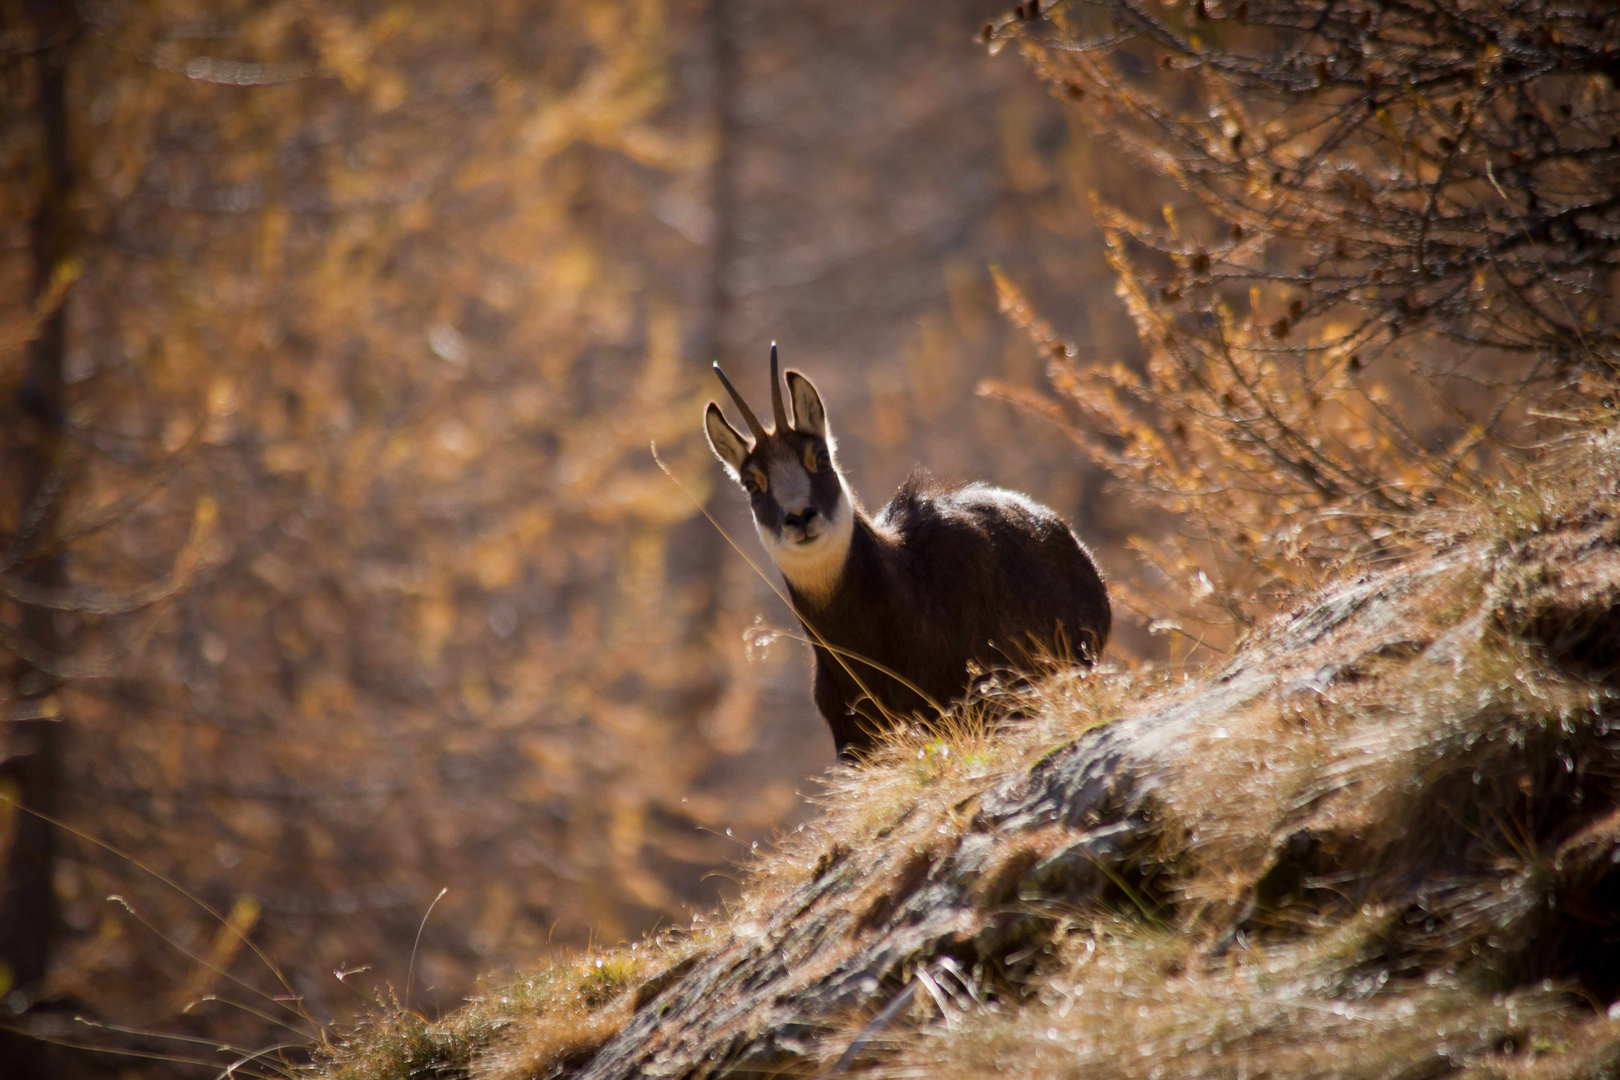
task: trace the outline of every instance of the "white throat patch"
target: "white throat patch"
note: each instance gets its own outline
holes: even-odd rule
[[[841,482],[839,499],[833,515],[814,539],[800,542],[786,541],[756,527],[766,551],[791,586],[807,599],[815,603],[822,603],[832,594],[844,567],[854,529],[855,511],[847,490]]]

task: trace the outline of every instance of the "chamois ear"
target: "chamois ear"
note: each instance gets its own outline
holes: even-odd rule
[[[794,413],[794,427],[798,431],[815,435],[825,441],[829,438],[825,410],[819,393],[808,378],[796,370],[790,370],[785,374]]]
[[[739,475],[742,464],[750,452],[749,443],[726,420],[719,406],[710,400],[705,411],[705,431],[712,451],[734,477]]]

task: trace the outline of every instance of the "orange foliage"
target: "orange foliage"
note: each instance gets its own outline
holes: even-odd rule
[[[1144,353],[1139,361],[1107,363],[1082,342],[1061,339],[1006,275],[998,278],[1002,308],[1041,349],[1056,397],[993,383],[985,388],[1050,418],[1148,511],[1132,542],[1147,563],[1141,582],[1115,583],[1121,599],[1195,641],[1219,647],[1330,568],[1407,549],[1416,510],[1468,501],[1488,479],[1519,474],[1560,414],[1607,391],[1620,363],[1620,330],[1608,285],[1616,256],[1619,101],[1603,58],[1618,16],[1606,8],[1428,2],[1394,7],[1369,0],[1259,0],[1165,5],[1161,17],[1125,0],[1080,0],[1064,5],[1029,4],[983,31],[993,50],[1015,40],[1031,64],[1097,137],[1123,147],[1137,174],[1083,164],[1082,177],[1112,197],[1077,196],[1072,212],[1096,219]],[[1165,200],[1154,222],[1147,209],[1156,193]]]
[[[744,651],[743,629],[789,616],[651,460],[649,443],[751,554],[746,508],[719,480],[697,424],[716,352],[748,381],[771,336],[827,388],[845,459],[873,502],[920,460],[947,479],[986,478],[1024,488],[1076,517],[1095,503],[1061,439],[967,393],[983,375],[1035,375],[995,313],[985,254],[1025,267],[1020,250],[1105,272],[1096,255],[1037,237],[1054,196],[1055,115],[1014,65],[988,65],[963,32],[968,12],[907,3],[784,10],[775,21],[719,23],[699,0],[393,5],[187,0],[179,4],[62,6],[71,34],[0,37],[0,208],[0,450],[8,462],[45,445],[15,420],[51,314],[63,315],[61,456],[48,486],[0,467],[0,547],[16,541],[35,496],[59,512],[27,558],[61,567],[61,581],[28,583],[16,564],[0,565],[0,769],[26,759],[41,724],[62,735],[59,816],[122,853],[61,833],[50,888],[62,915],[42,996],[127,1024],[259,1045],[274,1025],[211,994],[305,1028],[409,982],[416,1008],[452,1001],[488,969],[638,933],[725,897],[727,862],[803,806],[794,788],[832,757],[797,648]],[[38,181],[52,139],[41,119],[41,58],[64,65],[72,193],[54,202]],[[73,225],[40,288],[29,223],[47,205]],[[805,33],[852,53],[885,41],[864,90],[829,53],[798,63]],[[736,98],[719,102],[717,40],[732,35]],[[196,893],[218,918],[128,863],[127,855]],[[730,138],[735,206],[722,206],[718,159]],[[6,26],[32,26],[24,0],[0,0]],[[17,830],[14,814],[0,821],[0,859]],[[283,967],[281,987],[247,943]],[[1065,311],[1108,303],[1086,292]]]

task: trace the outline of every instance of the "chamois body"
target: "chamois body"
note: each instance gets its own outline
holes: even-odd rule
[[[966,695],[977,671],[999,668],[1027,672],[1058,656],[1093,661],[1107,639],[1111,618],[1104,583],[1086,550],[1053,511],[1017,494],[981,484],[929,493],[914,476],[872,520],[858,511],[838,587],[823,599],[803,594],[787,581],[794,605],[829,643],[899,674],[938,703],[947,704]],[[871,724],[859,707],[866,693],[826,647],[815,645],[815,699],[841,753],[870,744]],[[933,711],[914,690],[874,667],[851,662],[853,671],[889,713],[900,715]]]
[[[1026,673],[1057,658],[1093,663],[1109,637],[1111,614],[1105,585],[1088,551],[1055,512],[1021,495],[979,483],[933,491],[915,475],[875,517],[862,512],[833,461],[834,446],[819,395],[802,373],[786,373],[795,419],[788,421],[772,346],[774,428],[766,431],[715,365],[755,437],[751,444],[726,422],[716,403],[706,409],[706,430],[716,455],[749,494],[757,531],[787,583],[790,598],[815,648],[815,702],[829,725],[841,757],[871,746],[887,718],[919,714],[925,718],[969,693],[979,673],[1002,668]]]

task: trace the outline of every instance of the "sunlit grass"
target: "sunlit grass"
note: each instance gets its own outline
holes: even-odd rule
[[[1614,889],[1620,688],[1567,665],[1612,662],[1598,612],[1614,610],[1620,585],[1620,453],[1609,431],[1547,464],[1529,529],[1519,488],[1488,497],[1413,558],[1304,600],[1257,630],[1222,670],[1200,676],[1173,668],[1068,668],[1034,680],[1003,679],[933,726],[902,726],[857,763],[834,768],[817,797],[821,812],[754,858],[737,904],[704,920],[702,933],[587,953],[490,991],[437,1024],[395,1010],[325,1051],[331,1078],[460,1075],[516,1080],[581,1063],[696,961],[746,955],[812,905],[819,883],[835,879],[848,936],[816,945],[821,964],[853,959],[926,882],[937,884],[969,844],[992,844],[971,880],[950,883],[971,927],[1017,915],[991,955],[960,962],[926,947],[901,962],[902,994],[832,1015],[792,1075],[842,1071],[889,1077],[1113,1076],[1160,1080],[1171,1077],[1610,1076],[1620,1064],[1620,1010],[1611,1010],[1602,907]],[[980,811],[994,793],[1033,784],[1098,746],[1129,738],[1146,777],[1137,838],[1082,896],[1048,858],[1090,826],[993,824]]]

